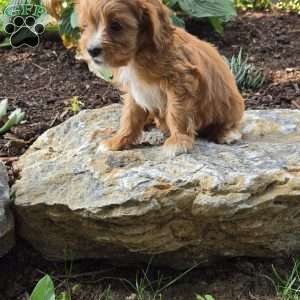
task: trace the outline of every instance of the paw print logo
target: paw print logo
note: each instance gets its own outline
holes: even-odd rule
[[[42,24],[36,23],[36,19],[32,16],[28,16],[25,18],[20,16],[16,16],[11,23],[7,23],[5,27],[6,33],[10,35],[10,42],[13,48],[18,48],[24,46],[34,47],[38,46],[39,42],[39,35],[43,33],[45,28]]]

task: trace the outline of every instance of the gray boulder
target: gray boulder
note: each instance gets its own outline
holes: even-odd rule
[[[14,222],[13,217],[9,208],[8,209],[9,201],[9,194],[8,177],[5,166],[0,162],[0,258],[4,255],[13,247],[14,243]]]
[[[67,253],[74,259],[85,258],[106,258],[118,263],[127,263],[139,261],[147,261],[154,255],[153,263],[183,268],[199,263],[206,263],[217,258],[242,256],[267,257],[291,254],[300,250],[300,111],[285,110],[253,111],[246,112],[243,125],[244,140],[236,145],[219,145],[199,139],[192,153],[170,158],[164,156],[159,145],[163,138],[158,130],[145,131],[143,144],[127,151],[100,153],[96,151],[98,143],[112,135],[118,128],[120,113],[120,105],[112,105],[101,109],[83,111],[59,126],[48,131],[36,141],[18,163],[22,178],[16,182],[16,200],[15,207],[18,218],[20,234],[48,259],[61,260],[68,258]]]

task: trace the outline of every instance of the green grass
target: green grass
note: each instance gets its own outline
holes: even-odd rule
[[[163,295],[166,290],[174,285],[194,269],[197,265],[194,266],[175,277],[165,277],[159,272],[150,275],[150,270],[151,260],[146,269],[138,272],[137,271],[135,280],[129,280],[125,278],[111,277],[103,277],[97,281],[106,280],[122,282],[132,295],[126,298],[128,299],[137,300],[165,300]],[[65,275],[62,276],[52,277],[46,274],[37,284],[34,289],[30,298],[30,300],[72,300],[72,295],[76,285],[72,287],[69,280],[73,278],[72,271],[72,262],[65,264]],[[107,286],[99,297],[99,300],[116,300],[113,296],[112,290],[110,286]],[[208,295],[202,297],[198,295],[195,295],[195,300],[214,300],[214,298]],[[76,278],[83,274],[76,274]],[[56,287],[55,282],[59,283]],[[59,289],[60,293],[57,293]]]
[[[196,265],[185,271],[176,277],[175,278],[165,277],[160,273],[158,272],[155,279],[150,279],[149,273],[150,269],[151,261],[150,261],[146,269],[141,271],[140,273],[137,273],[135,282],[132,282],[126,279],[119,279],[128,284],[131,288],[133,292],[136,296],[135,300],[164,300],[163,296],[163,292],[175,284],[189,273],[199,265]]]
[[[101,295],[99,299],[100,300],[113,300],[112,293],[110,285],[109,287],[105,289],[103,293]]]
[[[279,274],[279,273],[273,265],[274,277],[275,277],[273,281],[276,291],[278,297],[282,300],[300,300],[300,261],[298,260],[294,260],[292,269],[291,270],[288,275],[283,275]]]

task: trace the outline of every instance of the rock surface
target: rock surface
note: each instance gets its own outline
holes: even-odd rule
[[[96,153],[97,143],[111,135],[119,126],[120,105],[113,105],[99,110],[83,111],[59,126],[48,131],[40,137],[18,163],[22,177],[16,184],[16,207],[21,235],[45,256],[51,259],[66,259],[66,253],[71,253],[72,258],[108,258],[115,262],[126,263],[137,261],[147,261],[155,254],[154,263],[183,268],[199,263],[205,263],[219,257],[249,256],[258,257],[290,254],[300,250],[300,111],[284,110],[262,111],[247,111],[242,129],[245,139],[234,146],[218,145],[199,139],[193,152],[173,158],[166,158],[157,144],[162,141],[162,134],[156,130],[145,132],[143,144],[127,151],[102,153]]]
[[[0,162],[0,258],[4,255],[13,247],[14,243],[14,222],[13,217],[8,207],[9,203],[9,194],[8,177],[5,166]]]

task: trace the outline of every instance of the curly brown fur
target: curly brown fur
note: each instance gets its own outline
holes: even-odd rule
[[[129,96],[124,105],[120,128],[116,135],[109,140],[102,143],[102,149],[115,150],[120,150],[137,141],[143,130],[144,125],[150,113],[156,118],[156,122],[169,136],[165,143],[165,147],[172,155],[188,151],[192,149],[197,132],[202,131],[212,132],[211,138],[218,142],[229,143],[240,137],[238,129],[244,110],[244,101],[238,90],[234,77],[218,51],[210,44],[200,40],[181,29],[173,26],[170,21],[168,9],[158,0],[83,0],[78,3],[77,9],[79,13],[82,32],[80,43],[81,51],[97,65],[110,67],[113,71],[115,84],[128,92]]]

